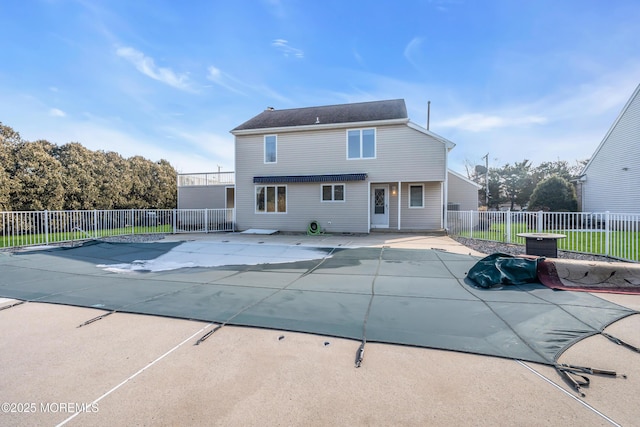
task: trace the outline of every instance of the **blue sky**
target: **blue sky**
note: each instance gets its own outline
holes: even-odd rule
[[[93,150],[115,151],[125,156],[142,155],[152,160],[167,159],[181,172],[230,171],[234,166],[232,129],[270,106],[280,109],[386,99],[405,98],[411,121],[426,127],[427,101],[431,101],[430,130],[458,144],[450,154],[450,168],[464,174],[466,164],[478,164],[488,152],[491,167],[528,159],[533,162],[586,159],[592,154],[640,81],[640,3],[636,0],[490,0],[322,1],[288,0],[183,1],[163,0],[5,0],[0,3],[0,121],[14,128],[27,140],[46,139],[61,145],[74,140]]]

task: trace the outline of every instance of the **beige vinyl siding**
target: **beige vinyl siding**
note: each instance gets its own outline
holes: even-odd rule
[[[460,177],[453,173],[449,172],[448,175],[448,204],[455,204],[459,206],[459,210],[477,210],[479,206],[478,201],[478,186]]]
[[[401,229],[430,230],[442,228],[441,215],[442,209],[441,182],[411,182],[409,183],[402,183],[401,196]],[[424,208],[409,208],[409,185],[419,185],[424,184]]]
[[[226,200],[226,187],[223,185],[215,185],[213,186],[198,186],[178,187],[177,191],[178,199],[178,209],[224,209]]]
[[[446,149],[442,143],[405,125],[376,127],[376,159],[347,159],[347,131],[343,129],[281,133],[277,135],[277,163],[266,164],[262,161],[263,149],[263,135],[236,136],[236,173],[250,164],[252,175],[302,175],[335,173],[368,172],[370,181],[380,182],[397,180],[400,174],[407,181],[424,181],[445,180],[444,168]]]
[[[426,181],[445,181],[445,170],[446,148],[444,144],[427,135],[405,126],[394,126],[377,128],[377,160],[358,160],[353,162],[363,162],[372,164],[366,170],[369,174],[369,179],[373,182],[411,181],[415,182]]]
[[[590,212],[640,213],[640,86],[621,115],[601,144],[590,163],[585,170],[586,176],[582,191],[583,211]]]
[[[365,126],[358,129],[376,128],[376,159],[347,159],[347,129],[324,129],[315,131],[283,132],[277,134],[277,163],[264,164],[264,134],[248,135],[236,135],[235,151],[236,167],[236,212],[237,228],[241,230],[249,228],[267,228],[288,231],[305,231],[310,220],[318,220],[327,231],[346,232],[369,232],[369,183],[389,182],[391,186],[399,181],[423,182],[436,181],[439,192],[440,182],[445,179],[446,147],[441,141],[402,124],[386,126]],[[368,173],[367,181],[346,182],[346,200],[343,206],[338,203],[320,203],[320,183],[310,184],[287,184],[287,213],[275,215],[255,214],[255,194],[253,176],[270,176],[336,174],[342,173]],[[435,224],[434,228],[440,228],[440,207],[428,206],[420,212],[432,216],[428,219],[416,219],[418,213],[414,213],[409,223],[415,223],[426,229],[431,224]],[[397,202],[390,196],[390,228],[397,228]],[[426,204],[433,199],[429,186],[425,186]],[[441,200],[438,192],[437,201]]]
[[[253,196],[255,192],[252,184],[250,193],[252,196],[249,209],[236,209],[237,228],[241,230],[249,228],[257,228],[274,229],[282,231],[305,231],[312,220],[318,221],[323,231],[330,232],[367,232],[368,184],[363,181],[345,183],[345,202],[321,202],[321,194],[320,183],[292,183],[286,184],[287,192],[287,213],[255,213]]]

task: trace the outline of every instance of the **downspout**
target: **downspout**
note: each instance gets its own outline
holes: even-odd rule
[[[448,231],[448,223],[447,219],[448,215],[448,149],[445,143],[444,149],[445,151],[445,162],[443,188],[443,219],[442,223],[443,227],[442,228]]]
[[[367,204],[367,233],[370,233],[371,229],[371,205],[372,201],[371,188],[371,183],[369,180],[368,182]]]
[[[402,182],[398,180],[398,193],[397,202],[398,206],[397,207],[398,212],[398,216],[397,223],[398,221],[397,228],[399,232],[401,229],[401,186]]]

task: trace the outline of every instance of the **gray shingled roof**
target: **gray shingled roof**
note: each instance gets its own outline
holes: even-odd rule
[[[235,128],[231,131],[300,126],[317,124],[329,124],[362,122],[401,119],[407,119],[408,117],[405,103],[403,99],[389,100],[325,106],[278,110],[266,110]]]

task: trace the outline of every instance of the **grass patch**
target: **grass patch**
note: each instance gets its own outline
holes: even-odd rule
[[[607,233],[599,230],[557,230],[543,230],[543,232],[565,234],[566,238],[558,240],[558,249],[562,250],[606,256],[634,261],[640,261],[640,233],[627,231],[609,231],[609,250],[607,255]],[[508,239],[508,234],[504,223],[492,222],[488,229],[475,230],[471,232],[467,231],[460,234],[461,237],[480,239],[506,243]],[[525,238],[516,235],[520,233],[534,232],[524,223],[511,223],[509,244],[525,245]]]
[[[80,231],[75,230],[68,232],[54,232],[46,234],[25,234],[4,236],[0,236],[0,248],[41,245],[90,239],[135,234],[148,234],[173,233],[173,226],[169,224],[155,226],[140,226],[98,230],[97,233]]]

